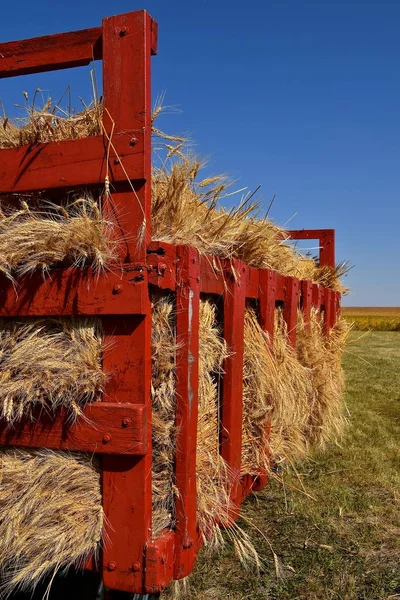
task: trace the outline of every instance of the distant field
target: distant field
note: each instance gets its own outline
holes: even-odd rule
[[[342,307],[342,313],[347,321],[354,323],[354,329],[359,330],[390,331],[400,331],[400,307]]]

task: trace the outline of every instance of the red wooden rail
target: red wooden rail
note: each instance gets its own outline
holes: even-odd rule
[[[307,325],[313,306],[324,314],[324,330],[328,334],[340,309],[340,294],[313,284],[267,270],[250,268],[238,260],[229,261],[211,257],[200,257],[194,248],[151,242],[151,118],[150,59],[157,49],[157,25],[144,10],[102,20],[99,28],[0,45],[0,78],[47,71],[88,64],[91,60],[103,59],[103,77],[106,136],[37,145],[0,151],[0,193],[75,187],[102,183],[108,171],[113,188],[113,198],[105,198],[105,212],[117,216],[122,238],[119,261],[108,274],[60,267],[45,279],[41,273],[20,279],[16,288],[2,276],[0,283],[0,317],[39,317],[85,315],[102,317],[105,346],[103,369],[109,374],[102,403],[92,404],[75,424],[67,425],[62,414],[51,420],[39,416],[36,423],[24,423],[13,429],[0,424],[0,444],[94,452],[102,455],[102,488],[108,541],[101,554],[100,564],[106,589],[140,593],[161,591],[173,578],[182,578],[191,572],[201,542],[197,525],[196,458],[198,396],[199,314],[200,294],[223,296],[224,335],[231,353],[224,366],[221,417],[221,452],[231,471],[232,520],[237,517],[241,501],[254,489],[261,489],[267,481],[267,475],[240,478],[242,431],[243,340],[246,301],[257,302],[261,326],[273,341],[275,307],[282,304],[291,344],[295,345],[297,310],[300,305]],[[176,527],[152,539],[151,442],[151,313],[149,288],[176,294],[177,384]],[[334,266],[334,230],[288,231],[290,239],[319,239],[321,266]],[[114,149],[107,146],[112,131]]]

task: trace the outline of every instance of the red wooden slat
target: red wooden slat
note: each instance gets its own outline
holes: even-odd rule
[[[309,328],[311,312],[312,304],[312,299],[313,285],[312,281],[308,280],[303,280],[301,283],[301,305],[304,321],[305,328],[307,329]]]
[[[234,259],[230,264],[230,271],[226,271],[226,284],[227,288],[224,297],[224,337],[231,355],[224,361],[224,370],[221,415],[221,455],[229,465],[232,476],[232,499],[235,503],[239,499],[240,491],[240,480],[242,441],[242,403],[243,381],[244,325],[246,290],[248,278],[248,267],[242,262]]]
[[[319,316],[320,316],[322,301],[323,303],[322,294],[322,288],[317,284],[313,284],[312,289],[312,304],[314,308],[318,311]]]
[[[146,246],[151,236],[151,100],[150,77],[151,48],[154,37],[151,19],[144,10],[129,14],[103,20],[103,75],[105,114],[105,126],[110,135],[114,126],[116,131],[143,131],[143,152],[144,178],[142,183],[137,185],[135,194],[128,185],[114,193],[106,211],[116,207],[120,220],[121,231],[124,235],[124,245],[121,251],[121,259],[126,262],[146,263]],[[145,547],[151,537],[152,485],[151,427],[148,433],[148,453],[142,458],[113,457],[107,456],[103,458],[103,505],[109,524],[107,531],[109,540],[102,553],[104,587],[132,593],[143,591]],[[134,402],[145,407],[148,424],[151,423],[151,312],[149,303],[146,317],[106,318],[103,323],[107,351],[104,357],[104,369],[114,375],[108,382],[106,391],[120,402]],[[131,180],[135,175],[128,170],[128,176]]]
[[[104,184],[106,173],[107,140],[100,136],[94,136],[83,139],[79,139],[0,150],[0,193],[31,191],[63,187],[71,187],[99,184]],[[143,132],[131,130],[115,135],[112,141],[115,151],[111,148],[109,154],[110,158],[109,167],[110,177],[114,182],[126,181],[126,170],[132,179],[143,179],[145,175],[143,159]]]
[[[299,304],[300,283],[298,279],[293,277],[286,277],[286,294],[283,315],[287,325],[288,336],[290,344],[294,347],[296,343],[297,312]]]
[[[91,453],[141,455],[145,454],[147,445],[146,420],[145,412],[142,406],[134,405],[124,405],[108,403],[93,403],[85,408],[83,417],[78,418],[76,422],[72,424],[68,421],[68,414],[61,411],[53,418],[38,414],[38,421],[32,422],[24,421],[11,428],[6,422],[0,420],[0,445],[35,448],[39,447],[62,450],[87,452]]]
[[[259,288],[259,302],[260,324],[263,330],[268,333],[271,345],[273,344],[274,332],[275,307],[276,305],[276,272],[268,269],[259,269],[259,279],[260,283]]]
[[[89,315],[109,315],[146,314],[148,307],[147,272],[141,265],[132,265],[123,271],[94,273],[91,269],[80,270],[73,268],[54,270],[44,279],[42,272],[36,272],[32,275],[19,278],[17,288],[4,276],[0,274],[0,317],[23,317]]]
[[[277,272],[275,277],[276,293],[276,301],[279,302],[284,302],[286,295],[286,278],[285,276],[278,273]]]
[[[327,336],[331,328],[332,318],[332,291],[328,288],[323,288],[324,315],[324,332]]]
[[[0,43],[0,78],[23,75],[87,65],[94,59],[100,59],[102,55],[101,28],[94,28],[78,31],[47,36],[25,40],[4,43]]]
[[[335,292],[336,300],[335,320],[335,324],[340,315],[341,315],[341,293],[339,292]]]
[[[336,322],[337,314],[337,310],[336,306],[337,302],[336,293],[334,290],[331,290],[330,299],[331,308],[329,326],[330,330],[333,328]]]
[[[200,291],[199,278],[200,268],[198,251],[191,247],[177,246],[178,263],[176,301],[177,352],[176,357],[176,391],[177,395],[176,416],[177,433],[175,467],[175,483],[179,492],[176,501],[175,563],[174,570],[174,579],[180,579],[186,576],[193,570],[195,555],[195,545],[197,534],[196,452],[198,414],[199,346],[199,323]]]

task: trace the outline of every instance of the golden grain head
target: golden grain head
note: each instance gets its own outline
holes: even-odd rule
[[[82,567],[90,555],[97,552],[102,536],[104,518],[101,501],[100,475],[96,463],[89,457],[45,450],[32,451],[2,448],[0,454],[0,570],[2,574],[1,593],[7,594],[20,590],[32,590],[43,577],[68,569],[73,564]]]
[[[35,418],[40,410],[51,415],[63,407],[71,421],[80,415],[83,407],[89,402],[99,399],[104,387],[105,377],[101,364],[102,345],[101,322],[96,319],[75,318],[71,319],[58,319],[0,320],[0,416],[12,424],[23,418]]]

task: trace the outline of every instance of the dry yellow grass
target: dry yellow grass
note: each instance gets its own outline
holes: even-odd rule
[[[176,493],[174,479],[175,433],[175,410],[176,400],[175,371],[176,337],[173,299],[166,297],[153,298],[152,317],[152,430],[153,456],[152,470],[153,524],[153,535],[155,536],[164,529],[173,527],[175,515],[174,510],[174,501]]]
[[[31,103],[26,93],[24,93],[26,104],[24,108],[25,113],[24,117],[11,121],[4,113],[0,120],[0,148],[11,148],[40,143],[55,142],[101,134],[102,130],[103,108],[102,103],[94,101],[89,105],[84,107],[82,111],[72,111],[67,112],[53,103],[50,99],[45,102],[42,107],[38,108],[36,102],[36,94]]]
[[[74,563],[83,566],[89,555],[96,552],[102,535],[103,523],[103,514],[101,501],[100,478],[96,465],[89,457],[49,451],[29,451],[3,448],[0,454],[0,569],[2,575],[2,592],[7,594],[16,590],[32,590],[43,577],[68,568]]]
[[[243,439],[243,472],[257,474],[258,468],[269,469],[270,465],[266,449],[274,463],[291,462],[306,453],[309,443],[306,433],[309,416],[309,400],[312,390],[312,385],[308,369],[299,362],[295,350],[289,346],[286,327],[281,310],[276,310],[274,338],[272,349],[266,334],[262,331],[255,312],[249,309],[246,313],[245,330],[244,422]],[[270,423],[270,439],[265,435],[267,419]]]
[[[11,423],[24,418],[30,418],[37,409],[53,415],[60,407],[65,409],[74,420],[80,413],[85,404],[99,398],[103,390],[105,378],[101,365],[102,342],[100,321],[93,319],[76,318],[66,319],[0,320],[0,416]]]
[[[321,322],[317,311],[312,309],[309,328],[305,328],[303,316],[299,311],[298,326],[297,353],[300,363],[310,371],[312,382],[312,388],[309,400],[310,404],[310,416],[307,429],[307,436],[313,446],[323,448],[329,440],[335,442],[340,440],[346,420],[344,413],[343,399],[344,381],[341,363],[341,358],[349,330],[349,327],[344,319],[339,319],[327,337],[323,334]]]
[[[98,204],[90,198],[79,198],[60,206],[44,202],[37,203],[36,207],[31,206],[23,199],[18,206],[11,206],[9,202],[0,203],[0,271],[12,280],[20,276],[39,269],[46,273],[50,267],[62,263],[79,267],[90,265],[97,269],[103,269],[116,258],[118,247],[113,224],[104,218]]]

